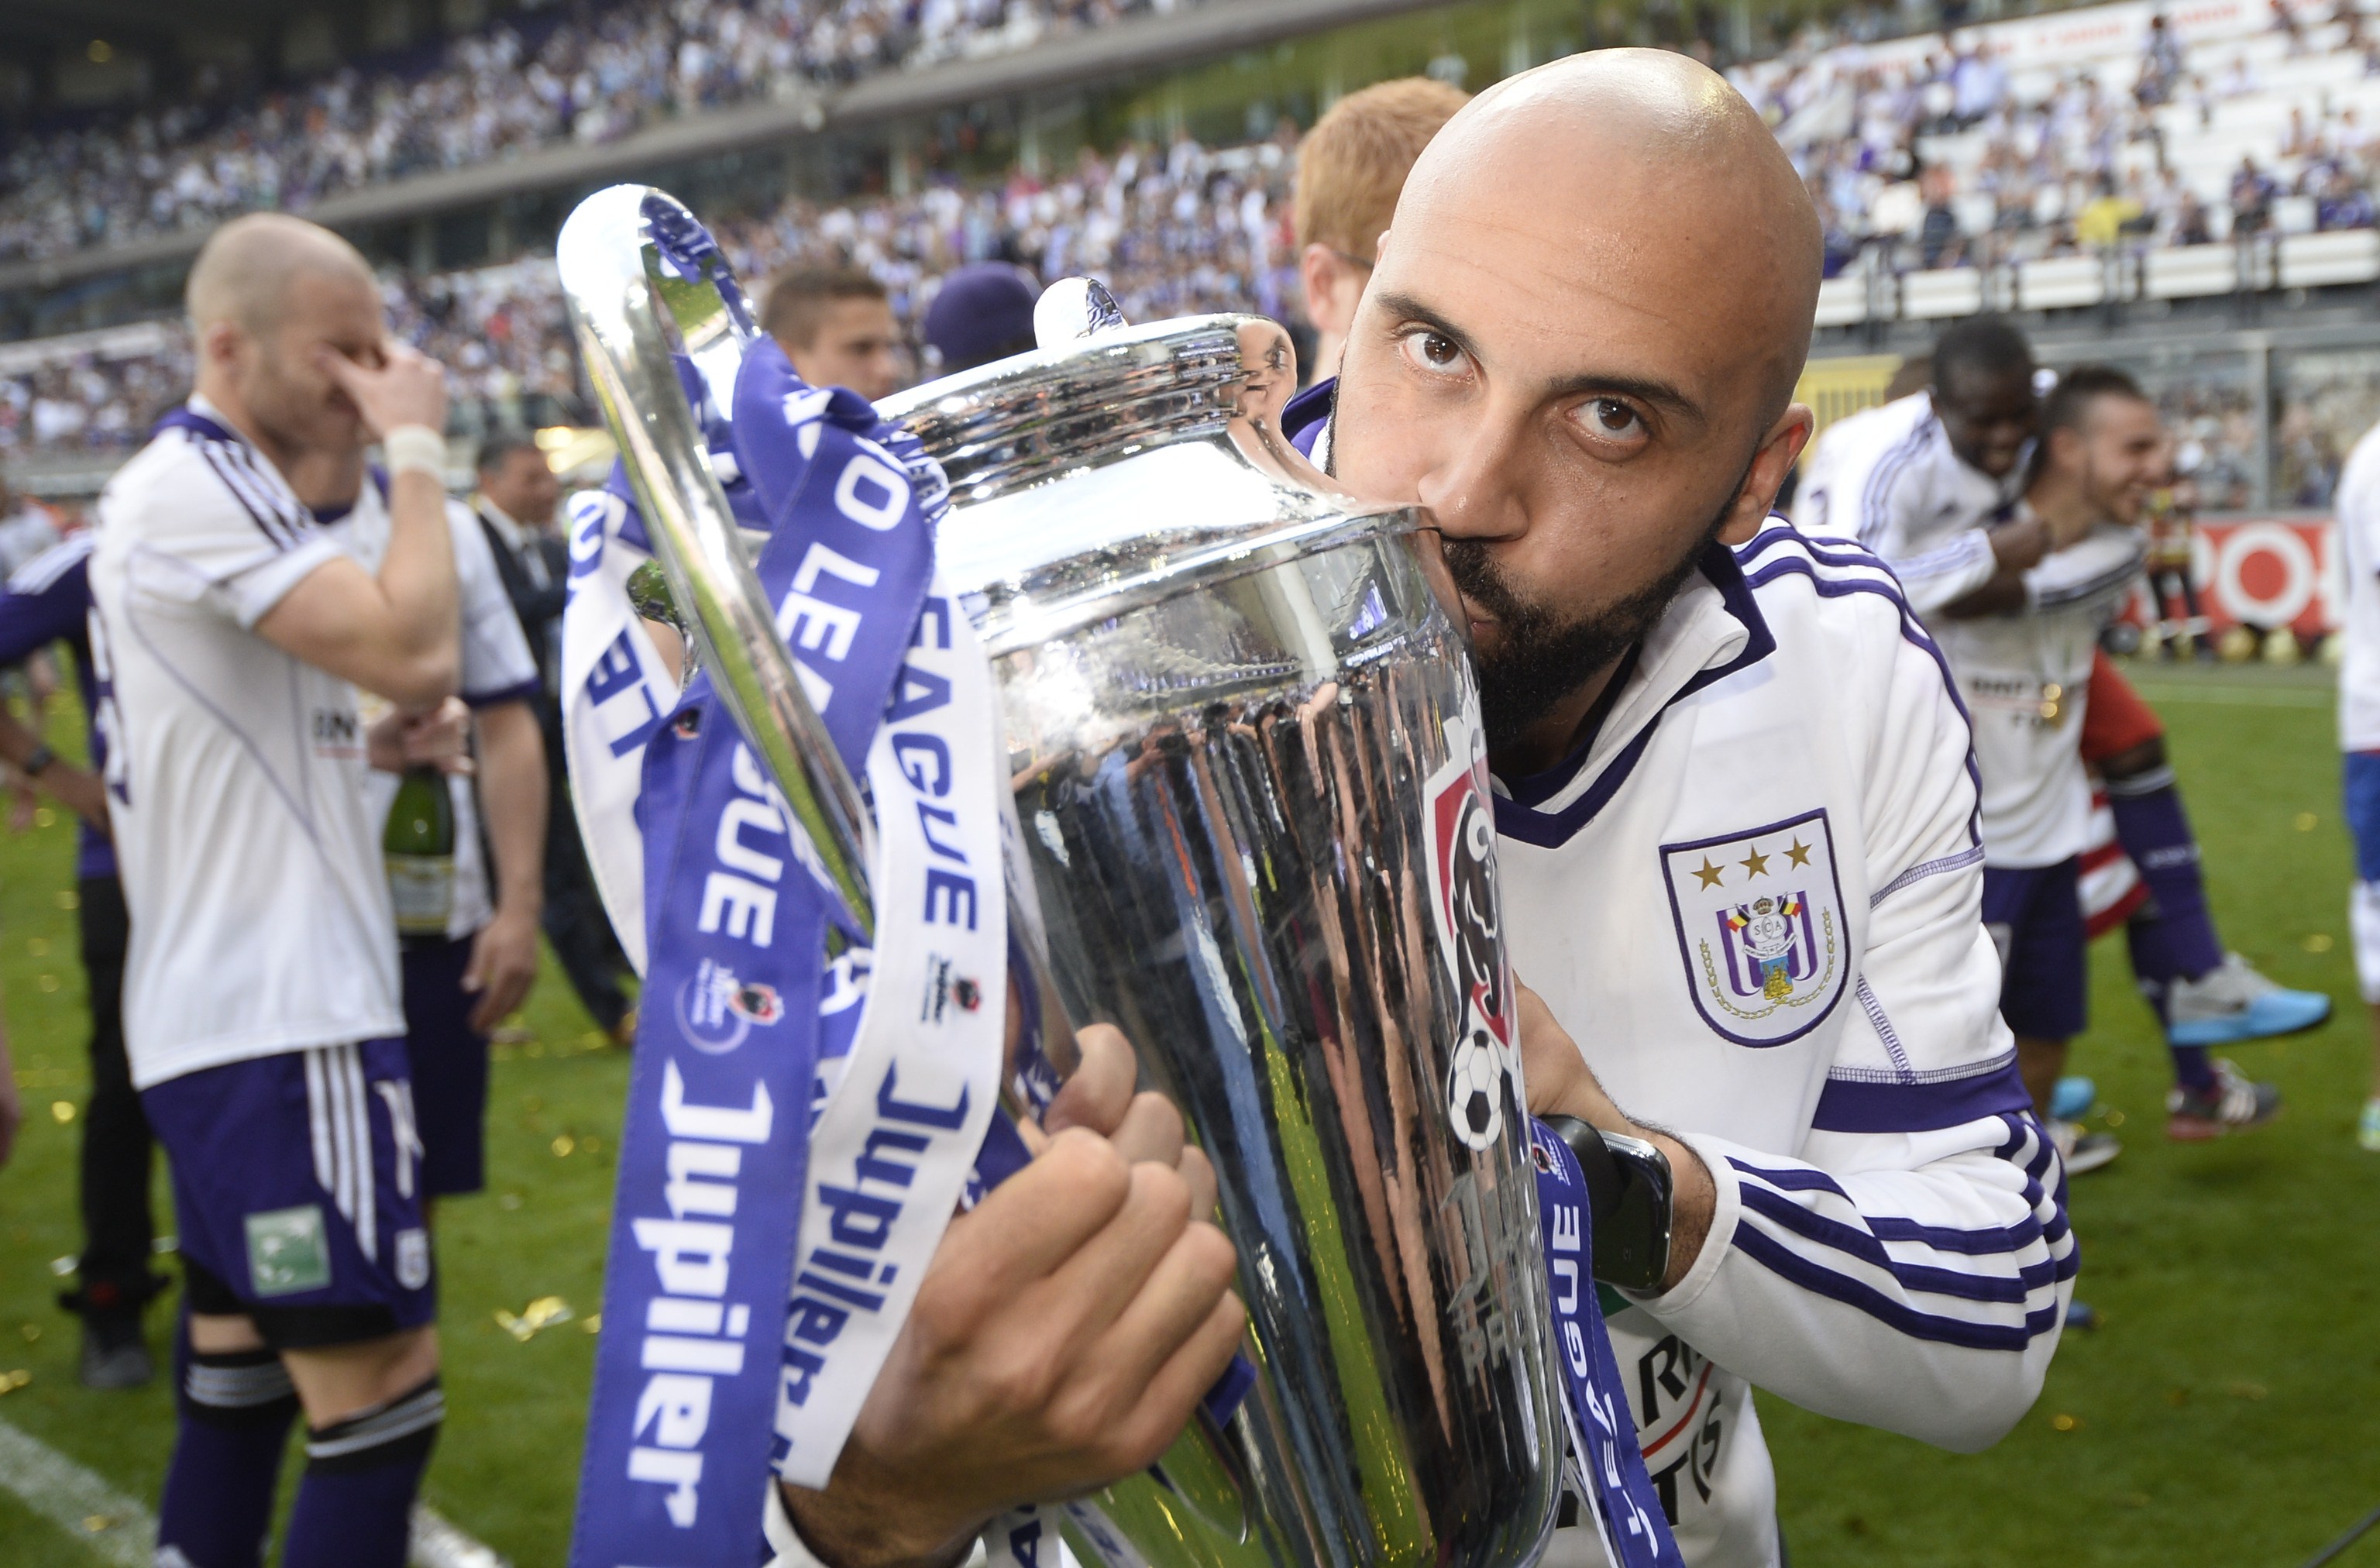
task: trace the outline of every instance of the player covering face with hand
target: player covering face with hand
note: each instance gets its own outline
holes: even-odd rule
[[[412,709],[436,706],[456,686],[459,638],[455,568],[443,489],[444,390],[441,368],[385,336],[376,281],[352,247],[310,223],[258,214],[219,229],[194,263],[187,296],[200,358],[196,395],[107,485],[89,572],[112,823],[132,924],[123,1001],[130,1075],[171,1164],[187,1291],[176,1365],[180,1422],[159,1509],[158,1562],[184,1568],[248,1568],[260,1561],[289,1428],[303,1408],[308,1462],[285,1529],[282,1561],[293,1568],[395,1568],[405,1561],[409,1510],[443,1416],[431,1261],[398,985],[396,939],[377,823],[366,808],[358,687]],[[328,535],[291,485],[310,463],[354,459],[376,442],[389,460],[387,546],[370,571]]]

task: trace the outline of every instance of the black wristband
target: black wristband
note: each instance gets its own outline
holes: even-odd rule
[[[47,744],[38,745],[21,765],[21,771],[29,777],[37,777],[56,760],[55,753]]]
[[[1646,1294],[1661,1290],[1669,1265],[1674,1183],[1668,1160],[1656,1145],[1633,1137],[1602,1131],[1571,1116],[1550,1115],[1539,1119],[1571,1149],[1583,1169],[1593,1222],[1592,1275],[1599,1282]]]

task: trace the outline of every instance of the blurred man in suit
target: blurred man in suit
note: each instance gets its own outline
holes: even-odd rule
[[[544,867],[544,930],[577,994],[600,1027],[622,1045],[633,1036],[634,1015],[623,981],[629,967],[600,900],[585,853],[564,769],[559,694],[559,649],[568,576],[567,545],[554,527],[561,487],[543,453],[525,432],[494,434],[481,444],[477,460],[478,487],[469,503],[484,532],[538,667],[542,693],[537,706],[551,767]]]

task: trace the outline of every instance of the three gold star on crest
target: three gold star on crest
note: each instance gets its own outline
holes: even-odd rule
[[[1706,854],[1702,866],[1693,870],[1699,880],[1699,888],[1705,889],[1723,884],[1723,868],[1716,866]],[[1770,856],[1760,853],[1755,841],[1748,846],[1747,857],[1741,862],[1750,878],[1766,875]],[[1808,867],[1812,847],[1803,844],[1797,836],[1785,852],[1792,867]]]

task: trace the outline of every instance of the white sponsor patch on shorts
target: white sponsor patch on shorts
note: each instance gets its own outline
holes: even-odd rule
[[[397,1282],[407,1291],[419,1291],[428,1283],[431,1274],[431,1257],[427,1234],[423,1228],[414,1227],[398,1232],[395,1237],[395,1267]]]

